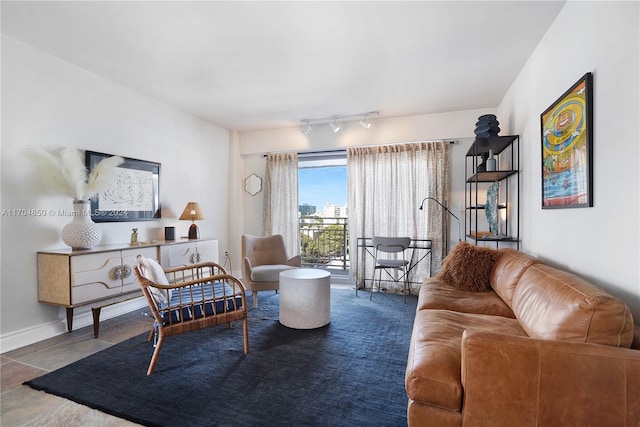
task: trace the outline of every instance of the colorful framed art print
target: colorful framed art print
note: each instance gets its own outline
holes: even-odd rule
[[[592,154],[593,138],[592,73],[587,73],[541,114],[542,172],[542,209],[585,207],[593,207],[593,163]]]

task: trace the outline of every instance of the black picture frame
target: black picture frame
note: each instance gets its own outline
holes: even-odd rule
[[[91,219],[96,222],[123,222],[159,220],[161,216],[160,203],[160,185],[159,181],[161,164],[154,162],[125,157],[123,157],[124,161],[118,168],[118,173],[108,188],[91,199]],[[114,155],[91,151],[85,151],[85,163],[89,173],[102,160]]]
[[[542,209],[593,207],[593,78],[591,73],[586,73],[549,107],[540,115],[541,133]]]

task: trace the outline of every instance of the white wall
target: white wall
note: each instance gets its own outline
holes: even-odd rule
[[[357,123],[345,123],[343,129],[334,134],[328,125],[316,125],[308,135],[303,135],[299,127],[293,128],[240,133],[238,154],[241,158],[240,180],[252,173],[264,178],[265,168],[265,160],[261,154],[270,152],[305,151],[343,149],[348,147],[434,140],[438,139],[455,140],[459,142],[451,146],[451,155],[452,169],[449,205],[454,213],[464,222],[464,211],[458,211],[458,205],[464,202],[464,156],[473,140],[475,125],[479,116],[485,114],[496,113],[495,108],[487,108],[438,114],[427,114],[374,120],[371,128],[366,130]],[[244,233],[262,235],[263,191],[255,196],[245,195],[243,199],[244,209]],[[452,224],[452,247],[457,241],[457,221]],[[239,247],[233,254],[233,259],[240,260]]]
[[[639,227],[639,141],[640,137],[639,78],[639,2],[576,2],[570,1],[565,6],[508,92],[498,109],[498,115],[510,132],[520,134],[522,145],[522,243],[525,250],[555,265],[572,270],[625,300],[632,310],[636,323],[640,322]],[[594,91],[594,208],[541,210],[541,175],[540,114],[587,72],[593,72]]]
[[[37,190],[21,155],[23,147],[33,145],[52,149],[66,146],[142,159],[161,163],[160,190],[163,219],[159,221],[100,224],[103,231],[102,244],[128,243],[133,226],[138,228],[141,240],[162,239],[164,225],[176,225],[176,236],[185,236],[190,222],[176,220],[186,203],[192,200],[200,203],[207,219],[199,222],[201,238],[219,238],[221,255],[227,249],[229,216],[228,209],[230,167],[225,160],[230,156],[230,136],[228,131],[151,99],[5,36],[2,36],[2,89],[1,208],[70,209],[72,199],[55,196],[42,196]],[[11,217],[3,215],[1,221],[1,315],[2,351],[64,331],[64,311],[57,307],[38,303],[36,261],[36,251],[66,248],[58,235],[70,217]]]

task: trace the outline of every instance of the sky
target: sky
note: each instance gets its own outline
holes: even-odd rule
[[[343,206],[347,205],[347,173],[346,166],[333,166],[331,167],[300,168],[298,185],[299,189],[299,205],[307,204],[314,206],[321,211],[326,203],[330,203],[337,206]]]

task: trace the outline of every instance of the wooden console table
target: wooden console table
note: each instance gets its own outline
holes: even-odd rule
[[[73,331],[73,311],[76,306],[92,305],[94,336],[98,337],[100,311],[102,307],[142,296],[141,291],[133,273],[137,255],[157,260],[164,269],[207,261],[218,262],[218,240],[178,240],[176,241],[161,241],[132,246],[126,244],[95,247],[87,250],[75,250],[69,249],[38,252],[38,286],[39,302],[66,307],[68,332]]]

